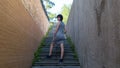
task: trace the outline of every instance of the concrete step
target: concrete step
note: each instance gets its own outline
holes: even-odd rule
[[[75,56],[66,56],[65,54],[64,59],[77,59],[73,57]],[[54,55],[50,58],[53,59],[59,59],[60,57],[60,55]],[[46,55],[42,55],[42,56],[37,57],[40,59],[46,59]]]
[[[42,50],[49,50],[51,48],[49,47],[43,47]],[[71,48],[64,48],[64,50],[71,50]],[[55,48],[54,46],[53,50],[57,49]],[[60,47],[59,46],[59,48],[60,48]]]
[[[34,67],[36,65],[45,66],[49,65],[53,66],[57,66],[58,65],[59,67],[60,63],[59,65],[59,60],[51,60],[47,59],[49,60],[43,60],[35,62]],[[70,65],[74,66],[78,66],[79,64],[80,63],[76,60],[64,60],[62,65],[69,66]]]
[[[75,56],[64,56],[64,60],[79,60],[76,58],[73,57]],[[49,59],[54,60],[59,60],[60,58],[60,56],[53,56]],[[47,59],[46,56],[47,55],[38,57],[40,59],[38,60],[43,60]]]
[[[80,64],[78,63],[67,63],[59,64],[59,62],[55,63],[36,63],[32,66],[80,66]]]
[[[46,43],[43,48],[49,48],[50,46],[50,44],[46,45]],[[72,48],[68,45],[64,45],[64,48],[70,48],[70,49]],[[60,46],[59,45],[55,45],[54,48],[60,48]]]
[[[74,59],[75,57],[74,56],[76,55],[70,55],[64,54],[64,58]],[[47,58],[45,57],[49,54],[43,54],[41,55],[40,53],[39,57],[42,58]],[[60,54],[52,54],[52,56],[53,58],[60,57]]]
[[[34,66],[31,68],[80,68],[80,66]]]
[[[45,42],[45,45],[49,45],[53,42]],[[64,46],[70,46],[70,44],[68,43],[64,43]],[[53,44],[57,46],[58,45],[59,46],[61,44]]]
[[[52,57],[50,58],[46,58],[46,55],[42,56],[39,56],[39,58],[38,56],[39,60],[59,60],[60,58],[60,56],[52,55]],[[78,58],[74,58],[74,56],[64,56],[64,60],[66,61],[67,60],[74,61],[72,60],[78,61]]]
[[[52,58],[48,59],[44,59],[42,61],[42,59],[37,61],[36,63],[58,63],[59,60],[55,59],[50,59]],[[64,59],[64,63],[78,63],[78,60],[73,59],[72,61],[72,59],[70,60]]]
[[[45,40],[45,44],[51,44],[52,43],[52,39],[50,40]],[[64,41],[64,44],[69,45],[71,45],[69,43]]]
[[[62,49],[60,48],[53,48],[53,51],[58,51],[58,52]],[[67,48],[65,48],[64,51],[66,52],[70,51],[68,52],[72,52],[71,49]],[[49,48],[45,48],[41,49],[43,51],[41,52],[48,51],[49,51]]]
[[[73,53],[73,51],[67,50],[63,51],[66,53]],[[60,53],[60,50],[53,50],[53,53]],[[42,50],[41,53],[43,52],[44,53],[45,52],[49,52],[49,50]]]
[[[38,55],[46,55],[50,52],[42,52]],[[59,55],[61,53],[59,52],[55,53],[57,52],[52,52],[52,55]],[[68,55],[76,55],[73,53],[66,53],[66,52],[63,54]]]

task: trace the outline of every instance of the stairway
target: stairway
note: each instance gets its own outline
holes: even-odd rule
[[[39,60],[35,62],[33,66],[31,67],[34,68],[80,68],[80,64],[78,58],[75,58],[75,55],[71,49],[71,47],[69,43],[68,44],[67,40],[65,40],[64,47],[64,52],[65,50],[64,55],[64,60],[62,64],[58,64],[60,63],[58,62],[60,57],[60,46],[59,45],[55,45],[53,49],[52,56],[52,58],[46,58],[46,55],[48,55],[51,41],[52,39],[52,34],[53,36],[52,32],[53,33],[52,31],[54,31],[54,27],[49,33],[48,36],[45,40],[45,45],[42,49],[41,53],[39,55]]]

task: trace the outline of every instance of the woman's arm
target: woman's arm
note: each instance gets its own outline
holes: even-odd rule
[[[67,32],[66,28],[66,24],[65,26],[64,30],[65,34]]]
[[[59,28],[60,22],[58,22],[56,26],[56,30],[55,30],[53,39],[54,39]]]
[[[58,22],[56,28],[54,35],[56,35],[57,32],[60,24],[60,22]]]

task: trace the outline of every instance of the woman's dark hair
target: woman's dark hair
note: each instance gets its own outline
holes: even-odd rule
[[[63,17],[60,13],[58,16],[57,14],[57,19],[59,16],[61,22],[63,19]]]

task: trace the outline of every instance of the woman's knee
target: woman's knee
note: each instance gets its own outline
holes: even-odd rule
[[[51,45],[54,45],[54,42],[51,42]]]
[[[62,47],[64,47],[64,44],[62,43],[59,45]]]

